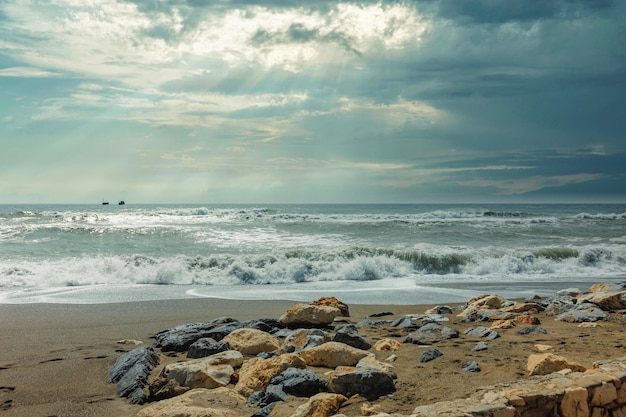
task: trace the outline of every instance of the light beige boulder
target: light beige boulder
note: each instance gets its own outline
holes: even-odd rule
[[[375,354],[370,354],[363,358],[356,364],[356,368],[371,368],[376,369],[390,375],[393,379],[397,379],[397,374],[394,366],[389,363],[384,362],[377,360]]]
[[[243,365],[243,355],[239,352],[230,350],[199,359],[169,364],[165,366],[161,374],[163,377],[174,380],[182,386],[192,388],[204,388],[211,389],[225,386],[229,384],[234,373],[234,368]]]
[[[374,344],[374,349],[378,351],[382,351],[393,352],[401,348],[402,344],[396,340],[387,338],[386,339],[382,339],[378,341]]]
[[[540,354],[534,354],[529,356],[527,363],[527,368],[529,372],[529,375],[546,375],[551,373],[560,371],[565,369],[569,369],[575,372],[583,372],[587,369],[581,364],[571,361],[564,357],[550,353],[542,353]]]
[[[594,293],[590,294],[580,297],[581,301],[588,301],[596,305],[602,309],[606,311],[613,310],[620,310],[626,308],[626,290],[615,292],[610,292]]]
[[[504,304],[507,300],[501,296],[496,294],[485,294],[473,298],[469,300],[467,304],[468,308],[477,307],[483,309],[500,309]]]
[[[239,374],[239,379],[235,388],[238,392],[247,397],[256,391],[263,391],[269,384],[270,380],[288,368],[306,368],[306,362],[296,354],[290,353],[286,353],[274,358],[265,359],[259,358],[252,358],[245,362],[241,368]]]
[[[253,409],[249,408],[246,403],[246,399],[234,390],[227,388],[220,388],[213,390],[199,389],[195,389],[173,398],[153,403],[142,409],[137,413],[137,417],[247,417],[253,413]]]
[[[297,304],[288,309],[284,314],[279,317],[279,322],[285,325],[305,324],[322,325],[326,325],[332,323],[335,318],[341,314],[341,310],[335,307],[327,306],[320,306],[309,304]]]
[[[257,329],[247,328],[242,328],[234,331],[222,339],[222,342],[228,342],[231,349],[241,352],[244,355],[256,355],[262,352],[272,352],[280,348],[280,341],[274,336],[266,332]]]
[[[544,311],[545,307],[537,303],[529,302],[524,303],[518,303],[508,306],[500,308],[502,311],[507,312],[517,313],[530,312],[535,312],[535,313]]]
[[[355,348],[340,342],[328,342],[316,347],[304,350],[299,354],[308,366],[320,366],[334,369],[338,366],[354,366],[363,358],[368,356],[369,352]]]
[[[574,387],[566,389],[560,405],[561,411],[561,415],[564,417],[589,417],[590,415],[589,405],[587,400],[588,396],[588,392],[585,388],[579,387]]]
[[[310,398],[306,403],[299,406],[293,415],[293,417],[329,417],[335,415],[341,406],[348,399],[344,396],[339,394],[325,393],[319,393]]]

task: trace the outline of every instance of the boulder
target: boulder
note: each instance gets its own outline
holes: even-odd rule
[[[369,355],[360,360],[356,365],[356,368],[372,368],[386,373],[390,375],[393,379],[397,379],[397,375],[394,366],[389,363],[382,362],[376,359],[376,356],[373,354],[369,354]]]
[[[482,309],[499,309],[508,301],[499,295],[495,294],[487,294],[474,297],[468,301],[468,307],[478,307]]]
[[[541,327],[540,326],[532,325],[519,330],[516,333],[520,335],[527,335],[533,333],[543,334],[547,334],[547,331]]]
[[[435,323],[428,323],[409,335],[404,339],[404,343],[428,345],[441,341],[459,337],[459,332],[455,329]]]
[[[272,386],[280,386],[285,393],[299,397],[309,397],[321,392],[327,391],[327,386],[326,382],[322,380],[312,371],[304,369],[289,368],[278,375],[271,380],[268,389]]]
[[[405,315],[400,317],[399,317],[393,321],[390,325],[390,327],[397,328],[418,328],[420,327],[420,323],[413,317],[409,315]]]
[[[279,321],[281,324],[289,326],[306,324],[313,325],[327,325],[333,322],[334,319],[342,313],[338,308],[327,306],[318,306],[310,304],[298,304],[288,309],[284,314],[280,316]]]
[[[387,339],[382,339],[378,341],[374,344],[374,349],[378,351],[383,351],[392,352],[397,350],[401,348],[402,345],[397,341],[393,339],[385,338]]]
[[[545,310],[545,307],[538,303],[532,302],[527,302],[523,303],[518,303],[508,306],[500,308],[503,312],[520,313],[526,312],[535,313],[541,312]]]
[[[210,337],[218,341],[220,341],[235,330],[246,328],[251,329],[255,329],[272,334],[280,330],[282,326],[277,320],[264,318],[265,319],[257,319],[244,322],[234,322],[223,325],[210,330],[205,333],[205,337]]]
[[[480,372],[481,370],[479,364],[475,361],[468,361],[461,364],[461,369],[466,372]]]
[[[247,417],[251,414],[250,410],[245,407],[246,403],[246,399],[234,390],[227,388],[220,388],[213,390],[199,389],[195,389],[173,398],[153,403],[137,412],[137,417]]]
[[[540,354],[534,354],[529,356],[527,363],[527,368],[529,372],[529,375],[546,375],[551,373],[560,371],[565,369],[569,369],[575,372],[583,372],[587,369],[580,364],[569,360],[567,358],[557,355],[549,353],[544,353]]]
[[[498,332],[492,329],[482,326],[472,328],[468,329],[463,333],[470,337],[474,337],[485,338],[488,340],[494,340],[500,336]]]
[[[158,377],[148,385],[148,389],[149,393],[148,400],[152,402],[153,401],[159,401],[177,396],[182,394],[190,390],[190,388],[182,386],[176,381],[168,378]]]
[[[436,359],[444,354],[437,349],[433,349],[431,350],[427,350],[421,353],[419,357],[419,361],[423,363],[429,362]]]
[[[169,351],[182,352],[187,350],[191,344],[204,337],[211,337],[211,331],[216,327],[228,323],[236,322],[234,318],[223,317],[203,323],[192,323],[180,325],[173,328],[164,330],[156,333],[153,337],[156,341],[154,345],[165,352]]]
[[[476,352],[483,351],[488,349],[488,344],[485,342],[478,342],[471,350],[472,352]]]
[[[212,355],[229,350],[230,350],[230,344],[223,342],[218,342],[211,338],[201,338],[189,346],[187,354],[187,358],[196,359],[201,358]]]
[[[497,320],[493,321],[490,327],[490,329],[494,330],[509,329],[510,329],[516,326],[516,325],[514,320]]]
[[[306,364],[304,360],[297,355],[292,353],[287,353],[274,358],[265,359],[259,358],[253,358],[246,361],[242,366],[239,372],[239,379],[235,388],[238,392],[247,397],[256,391],[261,391],[265,389],[273,378],[289,368],[305,368]]]
[[[108,383],[116,383],[118,395],[129,399],[132,404],[142,404],[146,401],[146,396],[142,389],[147,385],[148,378],[152,371],[159,364],[159,354],[151,347],[140,347],[127,352],[119,357],[110,370],[109,373]]]
[[[557,315],[556,320],[573,323],[590,322],[595,322],[603,319],[607,317],[607,314],[598,307],[593,304],[587,303],[580,304],[577,304],[568,310]]]
[[[182,386],[193,388],[204,388],[211,389],[225,386],[229,384],[234,373],[234,368],[243,365],[243,357],[240,352],[231,350],[223,352],[204,358],[174,363],[166,365],[161,374],[163,377],[175,380]]]
[[[323,297],[310,303],[313,305],[318,306],[334,307],[340,310],[340,315],[344,317],[350,317],[348,305],[334,297]]]
[[[374,400],[382,396],[395,392],[395,387],[392,376],[385,372],[369,367],[359,368],[345,367],[331,373],[330,380],[328,386],[331,391],[340,394],[350,397],[358,394],[370,400]]]
[[[425,311],[425,314],[452,314],[453,310],[448,306],[437,306],[432,308]]]
[[[609,292],[593,293],[580,298],[583,300],[592,303],[596,305],[605,311],[618,310],[626,308],[626,290],[614,292]]]
[[[355,348],[339,342],[328,342],[316,347],[304,350],[299,354],[308,366],[320,366],[334,369],[338,366],[354,366],[359,360],[368,355],[367,351]]]
[[[221,340],[222,342],[230,344],[231,349],[241,352],[244,355],[256,355],[261,352],[271,352],[280,348],[280,343],[278,339],[272,335],[261,330],[250,328],[244,328],[235,330]]]
[[[358,349],[367,350],[372,347],[371,343],[359,334],[357,329],[354,325],[346,324],[347,325],[338,326],[335,330],[336,332],[333,338],[333,341],[347,344]]]
[[[331,336],[322,330],[318,329],[299,329],[293,331],[286,337],[282,347],[282,351],[287,353],[294,352],[298,352],[313,347],[318,346],[331,340]]]
[[[292,415],[292,417],[329,417],[335,415],[341,406],[347,399],[345,396],[336,394],[326,393],[319,393],[309,399],[306,403],[299,406]]]

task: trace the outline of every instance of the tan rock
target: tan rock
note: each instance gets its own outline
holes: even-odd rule
[[[603,406],[608,404],[612,402],[618,398],[616,387],[611,383],[604,383],[599,386],[594,388],[592,393],[592,397],[589,404],[592,406]]]
[[[537,325],[541,324],[541,321],[537,318],[526,314],[522,314],[518,316],[515,319],[517,322],[532,325]]]
[[[566,389],[560,405],[561,411],[561,415],[564,417],[589,417],[590,413],[588,402],[587,403],[588,392],[585,388],[579,387],[571,388]]]
[[[501,308],[502,311],[507,312],[519,313],[528,312],[541,312],[545,310],[545,307],[537,303],[528,302],[526,303],[519,303],[504,307]]]
[[[214,390],[199,389],[195,389],[173,398],[153,403],[138,411],[137,417],[248,417],[253,411],[247,407],[245,398],[232,389],[226,388],[219,388]]]
[[[206,388],[211,389],[225,386],[229,384],[234,373],[234,367],[242,366],[243,360],[242,353],[230,350],[213,355],[204,358],[169,364],[165,366],[162,372],[163,377],[175,380],[182,386],[192,388]]]
[[[337,413],[340,407],[348,399],[344,396],[339,394],[323,393],[319,393],[310,398],[306,403],[298,407],[292,417],[329,417]]]
[[[381,408],[380,404],[363,403],[360,408],[360,412],[362,416],[373,416],[378,414],[381,413]]]
[[[514,321],[509,319],[510,320],[497,320],[493,321],[490,327],[490,328],[494,330],[503,329],[509,329],[515,327],[515,323]]]
[[[537,351],[543,353],[553,350],[553,347],[549,345],[539,344],[535,344],[534,346]]]
[[[495,294],[488,294],[475,297],[471,299],[467,302],[468,307],[478,307],[482,309],[500,309],[507,300],[499,295]]]
[[[401,343],[393,339],[392,339],[386,338],[388,339],[382,339],[378,341],[374,344],[374,349],[378,351],[387,351],[392,352],[397,350],[401,348],[402,347]]]
[[[569,369],[575,372],[583,372],[587,369],[578,363],[568,360],[567,358],[549,353],[543,353],[541,354],[533,354],[528,358],[527,367],[530,375],[546,375],[551,373],[560,371],[565,369]]]
[[[340,315],[344,317],[350,317],[349,308],[347,304],[339,300],[335,297],[323,297],[310,303],[313,305],[318,306],[325,306],[337,308],[339,309],[341,313]]]
[[[267,386],[272,378],[276,376],[285,370],[292,367],[299,368],[306,368],[306,362],[296,354],[288,353],[274,358],[265,359],[259,358],[252,358],[245,362],[241,368],[239,374],[239,380],[236,385],[235,389],[240,393],[246,397],[250,395],[255,391],[264,390]]]
[[[284,314],[280,316],[279,320],[283,325],[303,324],[326,325],[332,323],[335,317],[339,316],[341,312],[338,308],[326,306],[317,306],[310,304],[298,304],[288,309]]]
[[[304,350],[299,354],[308,366],[320,366],[334,369],[338,366],[354,366],[358,361],[370,354],[366,351],[352,347],[343,343],[335,342],[328,342],[316,347]]]
[[[257,329],[247,328],[242,328],[234,331],[222,339],[223,342],[228,342],[231,348],[232,349],[240,352],[244,355],[256,355],[261,352],[272,352],[280,348],[280,341],[274,336],[266,332]]]
[[[580,298],[583,300],[589,301],[598,306],[603,310],[617,310],[626,308],[626,289],[621,291],[613,292],[598,293],[594,293],[586,295]]]

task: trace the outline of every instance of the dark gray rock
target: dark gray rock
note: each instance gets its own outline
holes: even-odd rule
[[[363,327],[379,327],[391,324],[394,320],[376,320],[376,321],[369,319],[365,319],[358,322],[354,325],[358,328]]]
[[[421,317],[420,319],[423,323],[444,322],[448,322],[449,318],[441,314],[429,314]]]
[[[536,325],[532,325],[519,330],[516,333],[520,335],[527,335],[533,333],[543,334],[547,334],[547,331],[541,327]]]
[[[258,319],[242,322],[231,322],[219,327],[215,327],[207,331],[203,337],[209,337],[215,339],[216,341],[220,341],[229,334],[236,330],[244,328],[250,328],[260,330],[272,334],[278,332],[283,327],[276,319]]]
[[[432,311],[437,314],[453,314],[453,313],[452,309],[448,306],[437,306],[433,308]]]
[[[153,336],[156,341],[154,345],[165,352],[169,351],[182,352],[187,350],[191,344],[202,338],[211,337],[211,333],[215,327],[228,323],[236,322],[234,318],[224,317],[201,323],[192,323],[180,325],[173,328],[160,331]]]
[[[474,337],[485,338],[489,340],[494,340],[500,336],[498,332],[489,328],[482,326],[478,326],[467,330],[463,333],[470,337]]]
[[[299,329],[297,330],[291,330],[285,339],[282,350],[289,353],[294,352],[299,352],[305,349],[321,345],[322,344],[331,341],[331,335],[320,329]],[[306,337],[306,343],[302,346],[298,345],[302,342],[298,341],[302,337],[302,333],[305,333]]]
[[[481,370],[478,363],[475,361],[467,361],[469,362],[465,362],[461,365],[461,369],[466,372],[480,372]]]
[[[280,386],[285,393],[299,397],[310,397],[321,392],[327,391],[327,386],[326,382],[319,378],[313,371],[305,369],[289,368],[272,379],[269,386]]]
[[[269,417],[272,411],[276,404],[276,402],[274,402],[269,404],[252,414],[251,417]]]
[[[382,311],[384,312],[379,312],[368,315],[367,317],[381,317],[393,315],[395,313],[388,311]]]
[[[331,377],[328,387],[333,392],[349,397],[357,394],[362,396],[371,401],[388,394],[395,392],[396,388],[393,379],[391,375],[378,369],[368,367],[364,367],[351,371],[336,374]]]
[[[336,327],[336,332],[333,338],[333,341],[343,343],[356,348],[364,350],[368,350],[372,347],[371,343],[359,334],[357,328],[353,325],[347,324]]]
[[[476,352],[483,351],[488,349],[488,344],[485,342],[478,342],[472,349],[471,351]]]
[[[399,328],[416,328],[420,327],[420,323],[418,323],[415,319],[410,316],[405,315],[394,320],[390,325],[390,327]]]
[[[140,347],[125,353],[115,362],[109,373],[108,383],[116,383],[118,395],[129,399],[132,404],[143,404],[146,400],[146,396],[143,390],[147,383],[148,378],[153,369],[159,364],[159,354],[151,347]]]
[[[200,358],[208,356],[228,350],[230,350],[230,346],[228,342],[218,342],[211,338],[201,338],[189,346],[187,356],[189,358]]]
[[[459,337],[459,331],[455,329],[435,323],[429,323],[406,336],[403,342],[406,343],[420,344],[429,345],[440,341]]]
[[[428,350],[423,352],[419,357],[419,361],[423,363],[425,363],[434,360],[443,355],[444,354],[437,349],[431,349],[433,350]]]

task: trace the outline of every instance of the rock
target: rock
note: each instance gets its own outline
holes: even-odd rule
[[[191,344],[204,337],[210,337],[210,331],[216,327],[225,323],[235,322],[237,320],[226,317],[212,320],[205,323],[193,323],[180,325],[173,328],[161,331],[157,333],[153,336],[156,341],[155,346],[165,352],[169,351],[182,352],[187,350]]]
[[[323,297],[310,303],[313,305],[318,306],[334,307],[340,310],[340,315],[344,317],[350,317],[348,305],[334,297]]]
[[[596,305],[605,311],[617,310],[626,308],[626,291],[622,290],[615,292],[609,292],[593,293],[580,298],[583,300],[592,303]]]
[[[601,283],[595,284],[590,287],[588,291],[591,293],[601,293],[618,292],[622,290],[626,289],[626,282],[621,282],[619,283]]]
[[[234,368],[241,366],[244,360],[242,354],[237,351],[230,350],[223,352],[204,358],[174,363],[166,365],[162,372],[162,376],[177,381],[180,385],[191,388],[204,388],[211,389],[226,386],[231,382],[231,378],[234,373]]]
[[[287,353],[294,352],[298,352],[313,347],[318,346],[331,340],[331,336],[322,330],[318,329],[300,329],[293,331],[286,337],[282,347],[282,351]]]
[[[439,341],[454,338],[458,338],[459,334],[458,330],[435,323],[428,323],[409,335],[404,339],[404,343],[408,343],[428,345],[435,343]]]
[[[148,399],[150,401],[159,401],[177,396],[182,394],[190,390],[190,388],[181,386],[177,381],[171,379],[160,377],[157,378],[148,385],[149,396]]]
[[[518,330],[516,333],[519,335],[527,335],[533,333],[543,334],[547,334],[546,330],[539,326],[535,326],[533,325],[534,326],[529,326],[523,329]]]
[[[431,350],[427,350],[421,353],[419,357],[419,361],[423,363],[425,363],[434,360],[443,355],[444,354],[437,349],[433,349]]]
[[[306,403],[299,406],[293,414],[292,417],[329,417],[335,415],[341,406],[348,399],[342,395],[327,393],[319,393],[309,399]]]
[[[196,341],[189,346],[187,354],[187,358],[196,359],[201,358],[223,352],[231,349],[229,344],[224,342],[218,342],[211,338],[201,338]]]
[[[378,341],[374,344],[374,349],[378,351],[388,351],[392,352],[397,350],[401,348],[402,345],[394,339],[390,339],[386,338],[387,339],[382,339]]]
[[[390,325],[393,321],[394,320],[376,320],[376,321],[369,319],[365,319],[358,322],[354,325],[358,328],[363,327],[375,327],[375,328],[386,325]]]
[[[137,412],[137,417],[245,417],[249,417],[250,411],[245,407],[246,399],[235,391],[228,388],[220,388],[213,390],[199,389],[195,389],[173,398],[153,403]]]
[[[141,341],[133,339],[121,339],[123,340],[118,340],[114,343],[118,344],[129,345],[133,345],[138,346],[143,344],[143,341]]]
[[[333,322],[334,318],[340,315],[341,312],[338,308],[326,306],[317,306],[309,304],[298,304],[288,309],[284,314],[280,316],[279,321],[281,324],[289,326],[294,325],[308,324],[313,325],[327,325]]]
[[[382,317],[387,316],[394,315],[394,313],[389,311],[382,311],[384,312],[379,312],[368,315],[367,317]]]
[[[336,333],[333,338],[333,341],[343,343],[358,349],[367,350],[373,346],[368,341],[359,334],[357,328],[353,325],[348,324],[346,325],[339,326],[335,329]]]
[[[428,314],[420,317],[420,320],[424,323],[428,323],[439,322],[437,323],[444,322],[448,322],[449,318],[441,314]]]
[[[452,309],[448,306],[437,306],[432,308],[425,311],[425,314],[453,314],[453,313]]]
[[[529,356],[527,364],[527,368],[529,372],[529,375],[546,375],[551,373],[560,371],[565,369],[569,369],[575,372],[583,372],[587,369],[584,366],[560,356],[549,353],[544,353],[540,354],[534,354]]]
[[[566,388],[563,398],[560,403],[561,415],[567,417],[581,417],[590,415],[588,401],[587,402],[588,393],[587,389],[580,387]]]
[[[533,325],[537,325],[541,324],[541,321],[537,318],[529,315],[523,314],[521,315],[516,317],[515,320],[519,323],[521,323]]]
[[[308,366],[320,366],[334,369],[338,366],[354,366],[359,360],[368,355],[368,352],[337,342],[328,342],[316,347],[304,350],[299,354]]]
[[[538,303],[532,302],[527,302],[523,303],[518,303],[505,307],[500,308],[503,312],[520,313],[527,312],[536,313],[544,311],[545,307]]]
[[[468,361],[466,362],[465,362],[461,365],[461,369],[466,372],[480,372],[481,370],[479,364],[475,361]]]
[[[299,397],[309,397],[321,392],[327,391],[327,386],[326,382],[322,380],[312,371],[304,369],[289,368],[272,379],[269,386],[280,386],[285,393]]]
[[[251,417],[269,417],[270,415],[277,403],[273,402],[265,406],[256,412],[251,415]]]
[[[556,316],[556,320],[573,323],[588,322],[594,322],[606,318],[608,315],[595,305],[587,303],[578,304],[566,311]]]
[[[468,329],[463,333],[470,337],[476,337],[485,338],[489,340],[494,340],[500,336],[498,332],[489,328],[481,326]]]
[[[244,328],[235,330],[225,337],[222,341],[229,344],[232,349],[240,352],[244,355],[255,355],[261,352],[271,352],[280,348],[280,343],[278,339],[270,334],[263,331],[251,328]]]
[[[370,400],[374,400],[382,396],[395,392],[395,386],[392,378],[388,373],[372,368],[354,368],[349,367],[332,372],[328,386],[331,391],[340,394],[350,397],[358,394]]]
[[[406,315],[398,318],[393,321],[390,325],[390,327],[399,328],[418,328],[421,326],[420,325],[412,316]]]
[[[485,295],[481,295],[473,298],[468,301],[468,307],[478,307],[482,309],[498,309],[502,307],[506,303],[506,299],[496,294],[489,294]]]
[[[547,352],[554,349],[553,348],[553,347],[549,345],[539,344],[535,344],[534,346],[537,351],[542,353]]]
[[[127,352],[119,357],[110,370],[109,373],[108,383],[116,383],[118,395],[129,399],[132,404],[142,404],[146,401],[146,396],[143,390],[147,383],[149,375],[159,362],[159,354],[151,347],[140,347]]]
[[[265,359],[257,358],[250,359],[243,364],[239,372],[239,380],[236,385],[235,389],[243,395],[247,396],[251,395],[254,391],[262,391],[268,386],[272,378],[289,368],[305,368],[306,364],[304,360],[297,355],[292,353],[287,353],[274,358]]]
[[[397,379],[397,375],[394,366],[389,363],[382,362],[376,359],[376,356],[373,354],[369,354],[369,355],[360,360],[356,365],[356,368],[372,368],[386,373],[390,375],[393,379]]]
[[[497,320],[493,321],[490,327],[490,329],[495,330],[506,329],[510,329],[516,326],[515,322],[512,320]]]
[[[478,342],[472,349],[471,351],[476,352],[483,351],[488,349],[488,344],[485,342]]]
[[[258,330],[272,334],[280,330],[282,326],[277,320],[265,318],[266,319],[257,319],[244,322],[234,322],[223,325],[210,330],[205,333],[206,337],[210,337],[218,341],[220,341],[234,331],[245,328]]]

